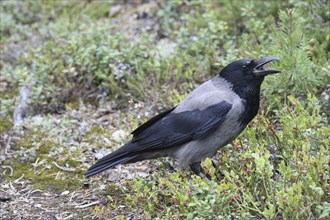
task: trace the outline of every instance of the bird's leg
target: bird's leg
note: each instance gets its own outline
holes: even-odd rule
[[[201,164],[201,162],[195,162],[189,165],[191,169],[194,173],[202,178],[206,178],[205,177],[210,180],[211,180],[211,176],[209,174],[205,174],[202,169]]]
[[[163,162],[170,170],[175,171],[175,168],[169,163],[171,162],[165,161]]]
[[[225,177],[225,175],[221,170],[219,167],[218,172],[219,173],[221,177]],[[212,164],[215,169],[217,168],[216,164],[214,160],[212,160]]]

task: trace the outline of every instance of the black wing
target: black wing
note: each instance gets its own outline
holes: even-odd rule
[[[131,142],[135,145],[127,145],[127,149],[122,149],[123,151],[139,153],[153,151],[176,146],[186,143],[190,141],[204,138],[218,127],[224,120],[226,115],[232,107],[233,104],[223,101],[219,103],[202,110],[196,110],[177,113],[169,112],[162,118],[155,120],[155,122],[146,126],[138,132],[134,131],[135,135]]]
[[[163,118],[171,112],[176,108],[176,106],[163,112],[159,114],[148,120],[148,121],[141,125],[136,129],[132,132],[130,133],[133,134],[133,138],[134,137],[138,135],[149,127],[156,123],[158,121]]]

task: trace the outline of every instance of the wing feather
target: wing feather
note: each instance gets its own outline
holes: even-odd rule
[[[125,150],[130,152],[141,153],[160,150],[162,149],[174,147],[188,142],[194,140],[200,139],[205,137],[217,128],[221,124],[232,107],[232,104],[225,101],[219,103],[202,110],[197,109],[192,111],[188,111],[177,113],[170,112],[164,117],[158,120],[148,127],[134,134],[136,134],[131,142],[136,144]]]

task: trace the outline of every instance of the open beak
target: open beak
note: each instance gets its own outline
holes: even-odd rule
[[[272,61],[276,60],[280,60],[280,59],[273,57],[266,57],[264,58],[263,58],[255,60],[253,61],[256,63],[256,67],[254,68],[253,73],[256,76],[265,76],[269,74],[272,74],[278,73],[282,72],[278,70],[273,70],[265,68],[264,65]]]

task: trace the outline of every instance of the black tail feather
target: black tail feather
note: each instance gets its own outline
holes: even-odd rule
[[[107,161],[102,161],[102,163],[96,163],[88,169],[88,170],[85,174],[85,175],[87,178],[93,176],[102,172],[108,169],[110,169],[120,164],[124,164],[135,158],[137,156],[127,156],[129,157],[125,157],[111,161],[105,162]],[[108,154],[107,156],[109,156]]]
[[[93,176],[106,170],[109,169],[113,168],[118,165],[121,164],[129,163],[130,161],[134,161],[135,158],[138,157],[138,154],[131,154],[129,149],[133,147],[136,144],[128,143],[112,153],[105,156],[99,160],[93,165],[92,165],[85,174],[86,178],[87,177]]]

